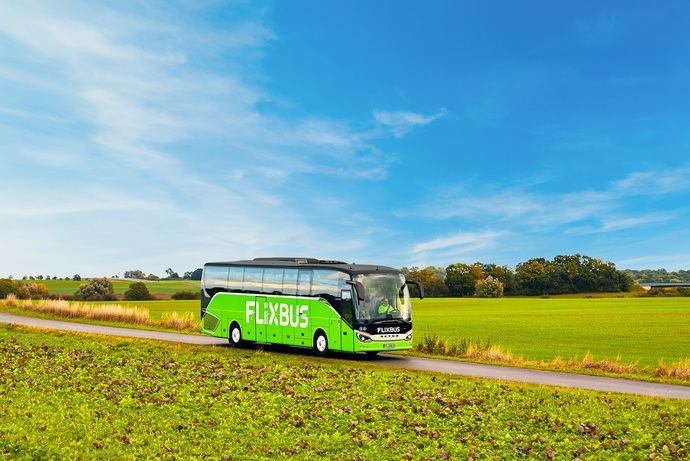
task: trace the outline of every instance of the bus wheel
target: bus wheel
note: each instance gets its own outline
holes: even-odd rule
[[[328,355],[328,343],[326,335],[321,331],[316,333],[314,340],[314,350],[316,354],[320,356],[324,356]]]
[[[241,332],[240,327],[235,323],[233,323],[230,329],[229,338],[229,342],[231,347],[237,347],[242,345]]]
[[[371,358],[375,357],[378,353],[378,351],[366,351],[366,355]]]

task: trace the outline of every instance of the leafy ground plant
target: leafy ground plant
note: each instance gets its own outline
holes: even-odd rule
[[[297,458],[302,459],[648,459],[686,459],[690,454],[690,404],[681,401],[513,384],[386,369],[309,357],[298,353],[283,354],[225,348],[207,348],[67,334],[0,325],[0,457],[29,458],[186,459],[190,458],[231,459]]]

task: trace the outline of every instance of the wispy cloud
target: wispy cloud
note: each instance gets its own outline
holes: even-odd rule
[[[412,255],[411,259],[413,265],[424,265],[433,262],[437,264],[443,264],[457,261],[457,258],[469,259],[478,258],[479,252],[495,246],[498,240],[506,235],[506,233],[493,230],[485,230],[483,231],[460,231],[453,233],[444,235],[414,244],[412,248]]]
[[[134,12],[125,5],[102,6],[85,3],[21,3],[5,3],[0,20],[0,43],[14,50],[0,67],[0,86],[42,95],[39,104],[28,105],[19,100],[2,102],[0,125],[15,138],[4,140],[11,159],[0,173],[3,192],[19,205],[2,209],[0,216],[13,220],[13,228],[24,232],[3,231],[4,261],[21,260],[22,267],[49,266],[47,254],[55,266],[79,263],[116,269],[134,257],[136,247],[146,247],[149,261],[176,257],[193,266],[203,258],[216,259],[219,254],[246,257],[270,253],[300,253],[337,257],[362,251],[373,236],[351,224],[325,228],[312,214],[317,199],[327,202],[329,190],[319,187],[325,176],[374,181],[384,179],[397,156],[376,146],[379,139],[403,136],[415,127],[423,127],[441,115],[382,112],[380,123],[363,112],[361,121],[278,114],[267,110],[265,104],[280,98],[262,88],[261,60],[265,49],[278,37],[265,25],[262,11],[250,12],[210,25],[194,16],[210,6],[195,6],[188,16],[174,13],[169,4],[152,2]],[[54,251],[37,251],[34,258],[12,256],[15,249],[27,247],[40,238],[41,228],[50,230],[52,238],[72,243],[76,230],[90,229],[78,245],[54,245]],[[173,233],[172,242],[187,238],[184,245],[162,247],[158,229]],[[360,210],[348,200],[339,206],[337,216],[353,216]],[[98,255],[99,264],[68,256],[75,253]],[[116,256],[103,246],[105,239],[121,250]],[[60,168],[60,176],[41,176],[43,170]],[[214,220],[213,228],[200,229],[200,221]],[[93,213],[99,213],[98,226],[89,221]],[[11,171],[25,172],[21,182]],[[113,193],[105,195],[92,192],[106,189]]]
[[[443,108],[435,113],[427,115],[411,112],[398,111],[394,112],[384,111],[374,111],[373,116],[376,123],[391,130],[395,137],[401,137],[416,127],[427,125],[442,117],[448,112]]]
[[[510,221],[516,226],[522,227],[539,226],[539,228],[570,225],[594,220],[599,225],[574,228],[570,232],[612,232],[670,220],[675,216],[671,213],[639,213],[625,208],[629,198],[642,196],[653,197],[690,189],[690,168],[685,166],[671,170],[633,172],[601,189],[585,189],[580,191],[557,193],[538,193],[522,187],[499,188],[491,186],[482,189],[465,187],[442,190],[426,203],[418,207],[416,211],[439,220],[458,218],[472,221],[504,223]]]

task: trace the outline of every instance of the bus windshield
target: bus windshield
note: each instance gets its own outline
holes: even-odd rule
[[[357,319],[365,323],[375,323],[388,320],[403,320],[409,322],[411,318],[411,306],[409,293],[403,274],[365,274],[356,276],[355,280],[361,282],[365,289],[365,301],[359,301],[356,310]]]

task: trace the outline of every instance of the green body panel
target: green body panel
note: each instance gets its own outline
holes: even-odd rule
[[[404,350],[412,348],[412,341],[399,340],[363,342],[358,339],[352,327],[348,325],[328,302],[321,298],[297,296],[271,295],[258,295],[238,293],[218,293],[211,299],[201,323],[201,333],[216,337],[228,338],[231,324],[235,322],[240,326],[242,340],[262,343],[279,344],[311,348],[317,331],[321,330],[326,334],[329,350],[335,351],[352,352]]]

